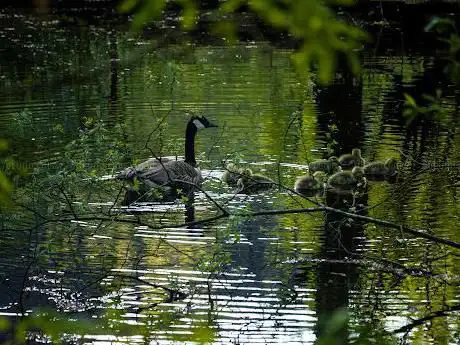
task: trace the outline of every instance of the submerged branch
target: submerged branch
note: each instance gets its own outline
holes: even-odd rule
[[[226,209],[220,208],[221,213],[215,216],[195,221],[164,225],[156,225],[137,219],[116,218],[108,216],[99,216],[79,217],[78,221],[86,221],[119,222],[145,226],[153,230],[158,230],[168,228],[177,228],[208,224],[223,218],[227,218],[231,216],[248,217],[254,217],[268,215],[279,215],[301,213],[324,212],[330,212],[342,215],[346,217],[380,225],[390,228],[396,229],[410,234],[416,237],[423,238],[438,243],[450,246],[455,248],[460,249],[460,243],[430,234],[421,230],[413,229],[407,226],[375,218],[352,213],[326,206],[319,206],[319,207],[292,209],[269,211],[263,211],[248,213],[235,214],[229,213]],[[44,223],[59,222],[66,222],[75,220],[75,217],[63,219],[50,219],[41,223],[40,226]]]
[[[393,333],[397,334],[398,333],[403,333],[409,331],[414,328],[423,324],[426,322],[438,317],[442,317],[446,316],[450,313],[457,311],[460,311],[460,305],[457,305],[449,307],[446,309],[437,311],[431,314],[419,319],[417,319],[413,321],[409,324],[399,328],[393,331]]]
[[[376,224],[395,229],[397,229],[410,234],[416,237],[424,238],[434,242],[444,244],[455,248],[460,249],[460,243],[447,239],[432,235],[426,232],[419,230],[413,229],[407,226],[379,219],[361,215],[357,214],[351,213],[337,209],[326,206],[324,206],[324,210],[327,211],[343,215],[352,218],[366,221],[367,222]]]

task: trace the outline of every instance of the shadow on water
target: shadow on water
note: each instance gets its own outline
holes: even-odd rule
[[[172,189],[166,194],[159,196],[155,190],[151,190],[137,191],[131,188],[128,188],[125,193],[122,201],[121,202],[121,206],[126,206],[132,211],[136,211],[136,207],[140,206],[142,210],[146,206],[152,205],[152,203],[156,204],[161,205],[165,203],[171,203],[179,199],[183,196],[179,194]],[[195,222],[195,196],[193,191],[189,192],[191,193],[187,193],[186,200],[184,203],[185,212],[184,210],[184,223]]]
[[[362,96],[363,90],[361,80],[357,77],[352,75],[348,68],[344,66],[339,68],[333,83],[329,86],[323,87],[317,90],[317,106],[319,110],[317,130],[318,133],[330,133],[329,145],[333,145],[329,150],[328,154],[340,155],[342,153],[349,152],[354,148],[358,148],[362,145],[364,136],[361,111],[362,109]],[[334,125],[340,130],[331,132],[332,125]],[[332,143],[333,139],[338,144]]]
[[[276,229],[278,224],[275,217],[261,217],[251,217],[238,222],[236,231],[241,237],[240,241],[232,245],[229,249],[232,254],[232,265],[235,267],[245,267],[249,273],[254,274],[256,280],[261,281],[265,279],[269,279],[273,277],[273,272],[270,272],[269,256],[267,252],[268,241],[260,240],[267,236],[267,229]],[[252,212],[272,210],[273,206],[269,202],[269,198],[267,194],[259,194],[250,196],[251,203],[250,208]]]
[[[331,343],[348,344],[352,331],[347,323],[339,326],[331,339],[331,327],[337,327],[337,325],[332,326],[331,321],[335,312],[347,311],[350,307],[351,294],[358,289],[357,285],[360,278],[360,268],[357,261],[362,257],[357,250],[362,244],[364,237],[364,228],[365,222],[355,220],[334,212],[326,212],[320,236],[320,247],[317,255],[318,259],[314,259],[315,264],[308,259],[300,262],[294,269],[291,282],[301,286],[312,281],[311,271],[315,271],[315,312],[317,316],[315,327],[315,333],[318,338],[326,336]],[[350,196],[339,195],[328,192],[326,196],[326,201],[329,206],[349,212],[351,207],[358,207],[357,214],[366,215],[365,209],[367,205],[367,193],[357,198]]]
[[[317,327],[317,336],[319,337],[327,332],[327,326],[333,312],[338,310],[350,308],[350,290],[355,290],[359,277],[358,265],[349,261],[357,260],[360,256],[355,249],[360,245],[360,241],[364,236],[364,222],[351,219],[336,213],[327,212],[325,219],[323,239],[319,255],[322,259],[317,268],[317,274],[316,311],[318,316]],[[348,210],[351,202],[358,204],[363,208],[367,205],[367,198],[363,197],[357,200],[350,198],[349,197],[345,203],[342,197],[338,198],[334,195],[327,198],[334,198],[334,208]],[[350,332],[346,324],[341,331],[336,335],[336,342],[344,344],[348,343]],[[329,206],[332,200],[327,200]]]

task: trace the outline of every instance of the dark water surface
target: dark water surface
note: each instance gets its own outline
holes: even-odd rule
[[[292,189],[296,177],[306,174],[308,162],[360,147],[366,160],[396,158],[402,168],[396,182],[372,182],[361,206],[367,215],[405,225],[460,242],[457,198],[460,157],[456,89],[442,83],[442,66],[435,58],[410,49],[397,55],[391,47],[363,51],[363,72],[360,80],[339,72],[332,87],[319,87],[314,76],[307,81],[300,79],[292,66],[289,50],[274,48],[265,42],[249,42],[233,46],[201,45],[186,42],[165,45],[158,41],[134,38],[123,28],[64,23],[54,18],[39,18],[0,12],[0,137],[7,138],[15,163],[31,172],[36,168],[51,170],[65,160],[85,160],[82,170],[96,161],[95,176],[109,175],[134,161],[155,155],[182,156],[187,111],[203,113],[220,127],[199,132],[196,143],[199,162],[206,180],[202,188],[208,193],[197,193],[193,210],[180,203],[146,203],[130,209],[122,208],[117,193],[120,183],[107,180],[101,189],[83,187],[69,201],[76,209],[84,204],[85,214],[71,221],[43,222],[43,215],[69,217],[74,210],[63,200],[60,208],[39,202],[27,189],[33,182],[29,175],[18,181],[18,193],[36,208],[14,213],[15,227],[2,222],[0,273],[0,315],[8,316],[46,306],[78,317],[98,319],[106,310],[108,319],[134,326],[138,331],[117,338],[110,328],[87,333],[84,343],[141,343],[148,340],[169,343],[214,336],[214,343],[237,344],[270,343],[313,344],[324,320],[337,308],[347,308],[351,316],[341,337],[352,342],[370,324],[369,343],[377,332],[401,330],[393,336],[404,343],[431,344],[459,344],[459,250],[382,226],[321,212],[251,217],[232,216],[207,225],[173,226],[180,223],[214,216],[219,212],[210,197],[234,214],[316,206],[282,189],[249,196],[237,194],[219,180],[224,170],[223,161],[238,161]],[[417,95],[434,92],[437,87],[443,87],[446,115],[440,122],[426,121],[407,129],[401,114],[405,92]],[[114,218],[134,221],[100,223],[98,218],[110,211]],[[90,136],[93,129],[103,125],[103,139]],[[186,294],[173,299],[161,286]],[[402,42],[393,42],[399,51]]]

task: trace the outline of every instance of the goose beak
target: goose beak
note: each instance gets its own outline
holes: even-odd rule
[[[220,127],[218,125],[211,122],[209,122],[208,127],[208,128],[215,127]]]

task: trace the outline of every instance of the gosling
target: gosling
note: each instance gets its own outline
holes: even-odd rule
[[[341,171],[341,168],[337,157],[336,156],[332,156],[325,160],[320,160],[314,161],[309,164],[309,170],[310,174],[314,174],[315,172],[320,171],[324,172],[328,174],[332,174],[336,172]]]
[[[340,156],[338,160],[340,165],[343,169],[350,169],[356,166],[364,166],[365,162],[361,155],[361,150],[356,148],[353,148],[351,154],[344,154]]]
[[[354,167],[351,172],[349,171],[338,172],[330,177],[327,182],[327,190],[339,194],[352,194],[356,191],[364,190],[366,188],[367,184],[366,178],[364,176],[364,171],[362,167]]]
[[[325,183],[327,180],[327,176],[325,172],[321,171],[317,171],[311,176],[303,176],[297,179],[294,186],[294,190],[298,193],[304,196],[313,196],[317,193],[324,189]]]
[[[276,183],[270,178],[260,174],[253,174],[248,168],[243,174],[237,181],[237,193],[252,194],[260,192],[266,190],[271,189]]]

